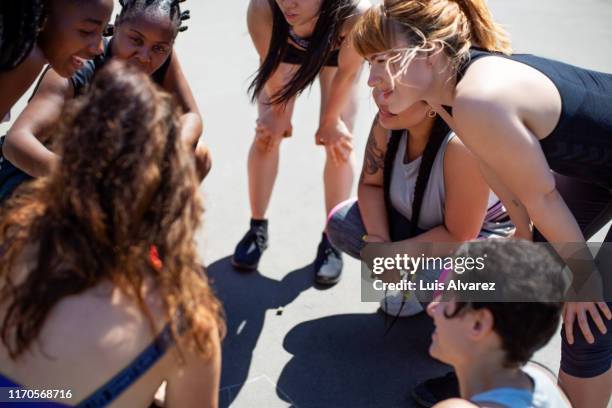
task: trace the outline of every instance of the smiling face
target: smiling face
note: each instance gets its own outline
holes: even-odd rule
[[[298,26],[306,24],[310,22],[318,17],[323,0],[276,0],[277,5],[281,10],[287,22],[291,26]]]
[[[177,28],[175,24],[168,18],[155,13],[143,13],[121,21],[117,26],[112,42],[112,52],[114,57],[127,61],[149,75],[153,74],[168,58],[172,50]]]
[[[49,63],[58,74],[64,77],[69,77],[82,67],[85,60],[93,58],[103,52],[102,39],[102,34],[112,14],[113,0],[93,0],[89,1],[63,0],[52,0],[45,23],[38,39],[38,44]]]

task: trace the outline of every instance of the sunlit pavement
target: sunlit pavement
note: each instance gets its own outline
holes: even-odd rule
[[[324,151],[314,145],[314,133],[318,125],[319,97],[318,83],[298,100],[293,120],[294,136],[283,142],[279,175],[269,211],[270,246],[263,258],[258,272],[247,274],[236,273],[229,264],[229,256],[249,224],[246,161],[257,111],[248,101],[246,89],[258,62],[246,28],[246,0],[190,0],[182,4],[191,10],[189,30],[179,35],[176,48],[204,116],[205,136],[213,155],[213,169],[202,187],[207,210],[198,246],[228,314],[228,333],[224,345],[221,404],[236,407],[410,407],[409,391],[416,382],[449,370],[426,355],[433,326],[425,315],[399,320],[391,332],[385,337],[385,318],[376,312],[377,304],[360,302],[359,263],[345,256],[344,278],[333,288],[324,291],[312,286],[312,265],[325,218],[323,200],[322,175]],[[491,0],[490,4],[498,21],[507,25],[517,51],[535,53],[594,69],[612,72],[612,55],[609,41],[612,36],[612,3],[608,0],[511,0]],[[361,105],[355,132],[355,144],[359,167],[368,130],[375,111],[363,76],[360,97]],[[560,355],[560,343],[558,336],[535,357],[556,372]]]

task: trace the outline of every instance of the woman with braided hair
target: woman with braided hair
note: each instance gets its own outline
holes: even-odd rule
[[[49,63],[58,74],[64,77],[68,77],[81,68],[85,61],[101,53],[101,37],[111,15],[113,7],[113,0],[22,0],[16,1],[8,0],[0,2],[0,120],[7,116],[11,108],[35,80],[45,64]]]
[[[50,173],[59,157],[46,146],[49,140],[49,132],[57,122],[65,101],[86,92],[88,84],[92,81],[97,71],[112,59],[124,60],[140,69],[151,77],[155,83],[174,96],[183,110],[181,118],[181,135],[184,142],[195,155],[198,172],[201,180],[211,167],[208,150],[203,143],[198,143],[203,127],[198,107],[173,47],[177,34],[187,28],[182,23],[189,18],[189,12],[180,10],[179,0],[121,0],[122,9],[116,20],[115,26],[111,28],[112,38],[104,40],[104,53],[89,61],[68,80],[63,78],[51,68],[45,72],[32,98],[7,135],[3,148],[4,162],[0,164],[0,200],[7,197],[20,183],[32,177],[39,177]]]
[[[221,307],[210,287],[197,257],[194,235],[201,220],[202,209],[194,165],[181,139],[178,110],[172,97],[161,90],[140,70],[116,60],[99,72],[91,86],[90,92],[66,104],[55,142],[63,159],[48,176],[27,184],[2,208],[0,226],[0,387],[63,390],[52,396],[53,404],[44,404],[38,396],[36,407],[149,407],[159,386],[166,380],[165,401],[168,407],[216,407],[220,377],[220,343],[224,330]]]
[[[610,267],[602,267],[603,276],[588,263],[590,269],[585,277],[573,260],[592,258],[584,243],[612,219],[612,75],[593,71],[533,55],[513,54],[508,37],[492,17],[485,0],[385,0],[381,7],[372,8],[357,24],[354,32],[357,37],[377,26],[383,38],[377,51],[383,58],[371,68],[391,80],[370,84],[383,95],[390,112],[398,113],[422,99],[438,113],[479,160],[484,177],[506,206],[521,237],[550,242],[575,273],[571,288],[577,293],[585,287],[592,289],[566,303],[563,315],[561,366],[558,379],[575,407],[606,408],[612,392],[612,320],[610,292],[602,299],[598,278],[608,279]],[[597,263],[610,265],[610,251],[599,251]],[[612,229],[603,240],[612,242]]]

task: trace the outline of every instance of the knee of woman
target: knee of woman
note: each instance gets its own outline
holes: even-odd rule
[[[331,215],[327,222],[325,231],[328,238],[331,243],[335,246],[335,242],[339,240],[338,239],[341,229],[342,221],[337,214],[331,214]]]
[[[562,350],[561,367],[562,371],[572,376],[580,378],[590,378],[598,376],[605,373],[611,368],[612,358],[612,327],[608,327],[608,333],[602,334],[594,325],[590,325],[595,341],[593,344],[589,344],[584,338],[579,329],[574,330],[574,344],[569,344],[562,328]]]
[[[280,144],[284,137],[264,136],[257,134],[253,141],[253,145],[258,152],[264,154],[270,153],[274,151],[279,149]]]
[[[337,246],[347,232],[347,222],[346,218],[349,211],[355,201],[354,199],[350,199],[338,204],[338,205],[331,210],[328,216],[326,227],[326,233],[332,245]]]

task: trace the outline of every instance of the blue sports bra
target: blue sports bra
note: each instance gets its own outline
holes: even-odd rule
[[[171,325],[168,323],[160,333],[148,347],[144,350],[127,366],[107,382],[75,406],[85,408],[95,408],[106,407],[120,396],[128,387],[134,383],[156,363],[174,343],[174,339],[172,335]],[[52,402],[24,402],[19,404],[19,407],[38,408],[60,408],[73,406],[60,403]],[[4,387],[13,388],[21,388],[21,386],[8,378],[0,374],[0,388]],[[0,402],[0,408],[14,406],[14,403],[4,403]]]

